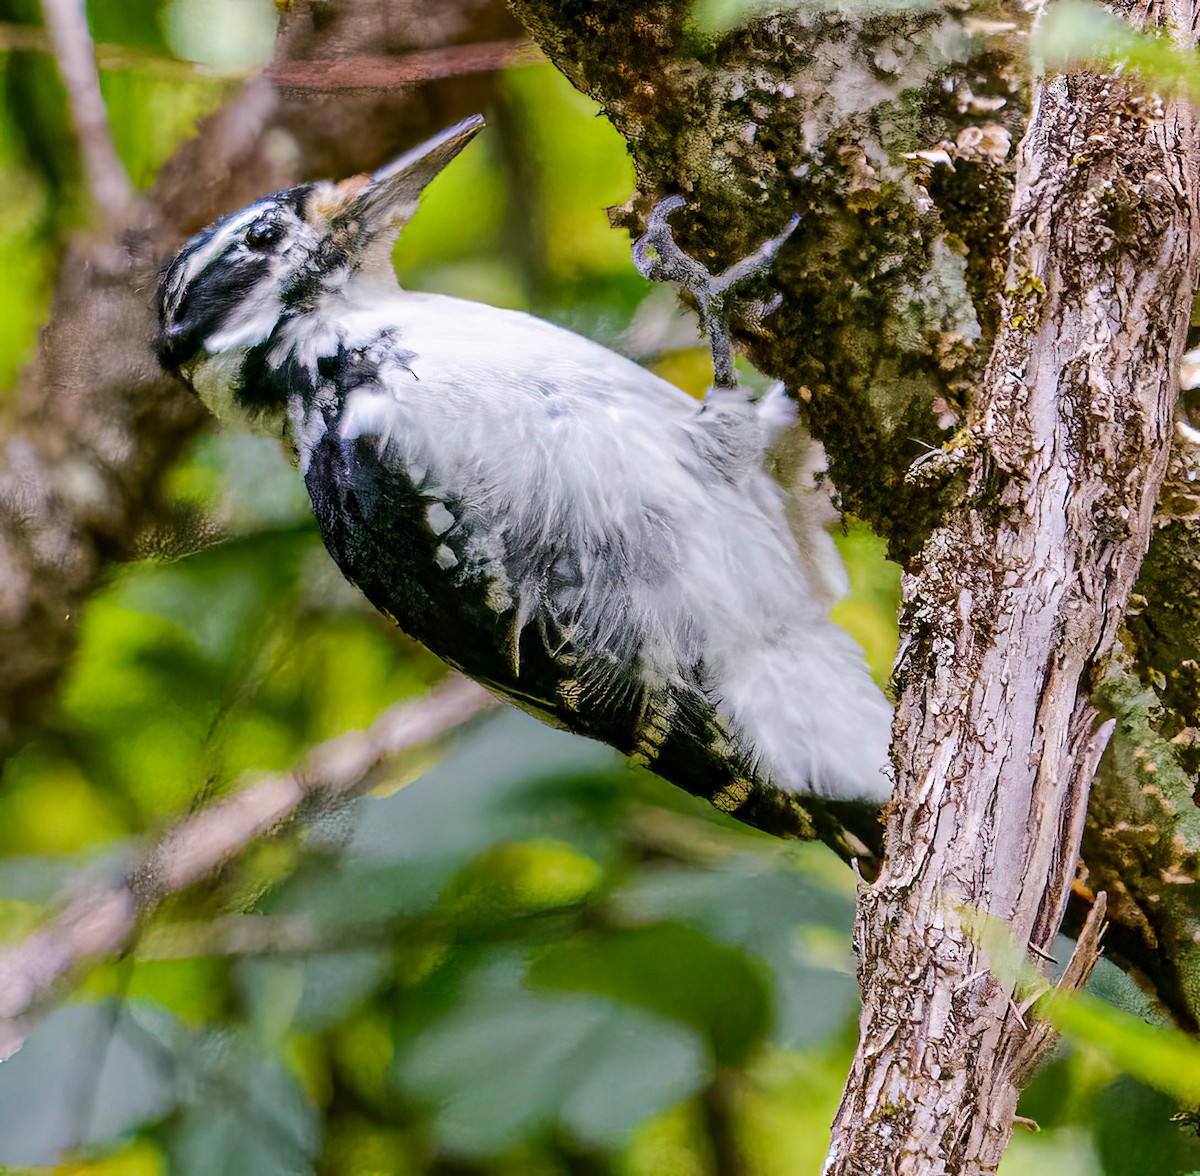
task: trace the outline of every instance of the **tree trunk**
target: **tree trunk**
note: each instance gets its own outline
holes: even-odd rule
[[[1172,101],[1162,113],[1125,80],[1077,71],[1039,83],[1017,173],[1005,304],[990,363],[962,446],[962,493],[905,578],[904,640],[898,663],[897,792],[889,813],[886,862],[878,882],[861,893],[856,931],[864,1002],[860,1043],[834,1127],[827,1174],[994,1172],[1009,1137],[1021,1079],[1051,1036],[1028,1028],[1016,1004],[1025,981],[1011,954],[1042,953],[1058,929],[1074,872],[1089,785],[1108,735],[1090,698],[1139,574],[1169,453],[1178,373],[1197,276],[1199,139],[1192,108]],[[1168,18],[1176,28],[1193,28],[1191,5],[1172,5]]]

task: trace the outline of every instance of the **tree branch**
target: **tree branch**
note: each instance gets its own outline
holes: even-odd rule
[[[116,153],[101,92],[95,53],[82,0],[41,0],[44,18],[54,46],[60,75],[66,90],[91,195],[106,230],[115,235],[125,223],[133,197],[133,191],[124,168]]]
[[[527,37],[428,49],[386,55],[368,54],[340,57],[335,60],[280,60],[265,72],[278,89],[374,90],[543,62],[545,57]],[[94,63],[102,69],[140,69],[179,79],[198,75],[244,82],[260,71],[256,69],[202,65],[143,48],[117,44],[94,43]],[[55,40],[41,27],[0,21],[0,51],[55,53]]]
[[[424,50],[397,56],[359,56],[326,60],[289,61],[275,64],[267,71],[271,81],[281,89],[305,89],[330,91],[381,90],[394,86],[544,62],[544,57],[536,45],[525,38],[506,41]]]
[[[0,1058],[10,1056],[23,1042],[29,1015],[61,979],[95,957],[117,955],[127,947],[139,923],[160,901],[209,877],[258,838],[279,833],[303,806],[309,812],[327,810],[371,789],[379,768],[398,755],[446,737],[499,703],[479,685],[455,676],[417,702],[405,702],[386,711],[368,730],[346,733],[313,748],[295,770],[257,781],[173,828],[116,887],[85,889],[69,902],[54,922],[0,953]]]

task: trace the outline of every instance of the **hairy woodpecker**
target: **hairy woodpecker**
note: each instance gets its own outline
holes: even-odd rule
[[[304,184],[265,197],[192,237],[164,271],[158,289],[158,354],[221,418],[234,417],[283,439],[303,475],[325,544],[340,568],[374,605],[454,667],[541,719],[604,741],[742,820],[779,834],[824,837],[847,855],[860,852],[889,789],[885,768],[891,711],[853,641],[830,621],[828,580],[845,576],[828,536],[811,525],[798,541],[788,526],[785,497],[764,467],[764,451],[791,407],[781,393],[754,404],[738,389],[714,388],[702,404],[638,365],[584,338],[524,314],[399,288],[390,259],[398,233],[414,214],[421,191],[483,126],[473,116],[368,177]]]

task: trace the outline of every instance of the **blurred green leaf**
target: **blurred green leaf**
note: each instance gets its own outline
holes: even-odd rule
[[[99,43],[118,44],[154,51],[166,50],[158,26],[158,18],[165,0],[91,0],[86,4],[89,26],[93,39]]]
[[[603,874],[596,862],[576,852],[571,846],[551,841],[499,844],[473,860],[467,868],[455,877],[442,897],[442,905],[461,922],[484,924],[499,922],[512,917],[580,902],[600,884]]]
[[[21,1168],[53,1164],[63,1151],[129,1131],[140,1123],[160,1118],[175,1104],[169,1064],[160,1049],[164,1022],[151,1011],[109,1001],[102,1003],[61,1007],[32,1029],[20,1051],[0,1066],[0,1164]]]
[[[49,54],[31,53],[4,54],[0,81],[3,85],[4,101],[0,108],[6,115],[5,135],[19,151],[22,164],[47,187],[47,224],[42,228],[58,232],[74,227],[80,215],[91,211],[79,205],[77,188],[80,178],[80,165],[66,97],[54,60]],[[31,23],[41,23],[36,6],[30,6],[35,14]]]
[[[304,961],[302,985],[294,1022],[300,1032],[313,1032],[341,1021],[389,978],[392,967],[391,952],[387,949],[364,948],[348,951],[316,955]]]
[[[1100,1093],[1092,1107],[1092,1117],[1097,1147],[1106,1176],[1146,1176],[1150,1173],[1188,1173],[1200,1168],[1200,1144],[1195,1129],[1171,1121],[1178,1108],[1160,1092],[1123,1075]]]
[[[228,979],[229,961],[219,956],[199,956],[185,959],[153,960],[140,959],[131,964],[128,960],[118,961],[99,975],[102,980],[106,971],[112,995],[134,1002],[149,1002],[190,1026],[200,1028],[221,1016],[226,1006],[225,990]],[[88,992],[96,992],[97,973],[89,978]]]
[[[268,957],[249,957],[238,961],[235,980],[251,1019],[265,1034],[267,1040],[282,1040],[290,1029],[309,1034],[335,1024],[364,1002],[390,975],[392,962],[390,950],[365,947],[343,951],[319,952],[302,959],[280,959]]]
[[[0,225],[0,270],[6,277],[0,288],[0,391],[13,386],[18,372],[31,355],[37,330],[48,309],[51,270],[57,251],[45,231],[50,212],[49,194],[33,168],[22,158],[21,132],[10,115],[0,118],[0,204],[6,211]],[[0,55],[0,92],[9,87],[9,62]]]
[[[278,12],[271,0],[166,0],[159,11],[159,22],[165,41],[178,56],[216,66],[245,68],[268,63],[272,56]]]
[[[427,912],[434,905],[455,864],[442,861],[383,863],[353,859],[323,858],[306,862],[295,874],[262,900],[259,910],[271,914],[302,912],[311,919],[318,930],[350,931],[386,921],[413,917]]]
[[[616,752],[595,742],[550,727],[507,707],[457,741],[451,754],[399,794],[382,799],[367,798],[358,805],[355,831],[347,847],[347,853],[377,860],[444,861],[447,878],[481,851],[499,842],[548,837],[577,845],[598,860],[617,833],[611,826],[586,828],[595,813],[593,802],[602,785],[617,787],[628,777]]]
[[[171,1125],[168,1142],[172,1176],[277,1176],[286,1176],[314,1172],[320,1148],[319,1125],[313,1108],[294,1077],[280,1062],[260,1051],[246,1035],[199,1038],[183,1059],[185,1086],[183,1111]]]
[[[1039,1012],[1069,1038],[1096,1048],[1126,1073],[1174,1098],[1187,1107],[1200,1107],[1200,1045],[1179,1031],[1147,1025],[1139,1019],[1113,1008],[1086,994],[1065,995],[1052,994],[1037,1006]]]
[[[662,924],[607,932],[582,932],[544,952],[530,967],[530,982],[537,987],[601,994],[645,1008],[694,1027],[706,1036],[720,1065],[741,1065],[761,1045],[770,1021],[770,1005],[766,973],[743,952],[729,948],[688,927]]]
[[[611,1145],[623,1139],[640,1120],[687,1097],[702,1086],[710,1073],[703,1046],[688,1029],[614,1001],[595,997],[531,992],[521,986],[521,966],[509,960],[473,974],[459,1006],[417,1039],[398,1063],[401,1078],[408,1089],[435,1104],[435,1129],[444,1146],[456,1154],[479,1155],[501,1150],[521,1137],[558,1127],[593,1145]]]
[[[765,858],[739,855],[703,871],[666,868],[642,876],[616,896],[617,908],[626,918],[683,920],[720,940],[739,947],[770,965],[775,1019],[771,1039],[787,1047],[829,1036],[852,1017],[859,1001],[849,946],[854,903],[849,889],[837,891],[801,871],[787,867],[780,854]]]
[[[835,622],[847,629],[863,647],[874,677],[884,687],[890,679],[899,639],[900,567],[886,558],[886,545],[863,524],[847,517],[842,528],[834,532],[834,538],[848,574],[850,589],[847,597],[836,605],[831,614]]]

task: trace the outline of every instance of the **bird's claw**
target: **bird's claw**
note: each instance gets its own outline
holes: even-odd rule
[[[709,340],[713,360],[714,387],[733,388],[737,386],[737,374],[733,362],[728,309],[740,288],[768,269],[779,249],[799,225],[799,216],[794,214],[781,233],[762,243],[756,251],[715,275],[679,247],[667,219],[686,203],[681,196],[670,196],[658,202],[648,216],[646,232],[633,244],[633,263],[648,280],[673,282],[690,292],[696,299],[702,327]],[[743,309],[745,317],[756,324],[779,307],[782,298],[777,294],[768,299],[747,303]]]
[[[686,204],[681,196],[670,196],[656,203],[648,217],[646,231],[633,245],[632,251],[634,264],[641,274],[649,280],[662,282],[669,281],[683,286],[699,298],[712,292],[716,280],[705,267],[684,252],[678,245],[668,221],[670,215]]]

